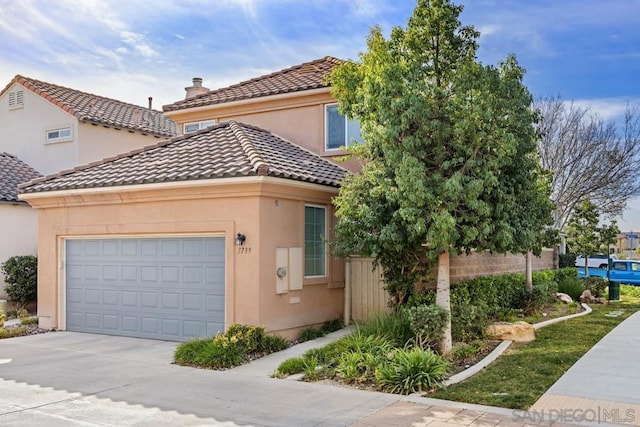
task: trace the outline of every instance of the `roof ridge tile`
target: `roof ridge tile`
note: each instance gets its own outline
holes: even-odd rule
[[[269,171],[269,164],[262,159],[262,157],[242,128],[242,126],[235,121],[232,120],[226,123],[228,123],[231,130],[236,138],[240,143],[245,154],[248,158],[255,171],[261,176],[266,176]]]

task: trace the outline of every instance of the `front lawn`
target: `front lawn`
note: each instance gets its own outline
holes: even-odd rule
[[[522,344],[515,343],[495,362],[482,372],[461,383],[437,391],[428,395],[435,398],[516,409],[527,409],[562,375],[584,354],[616,326],[640,308],[640,299],[625,295],[624,302],[605,305],[592,305],[593,312],[588,315],[561,322],[538,330],[536,340],[530,343]],[[619,309],[625,310],[620,317],[605,317],[606,314]]]

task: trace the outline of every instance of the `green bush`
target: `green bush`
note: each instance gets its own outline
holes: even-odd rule
[[[640,298],[640,287],[638,287],[631,285],[621,285],[620,288],[620,294],[622,295]]]
[[[22,319],[21,322],[22,325],[36,325],[40,322],[39,321],[37,317],[27,317],[29,318]]]
[[[385,359],[385,355],[380,356],[375,354],[357,351],[350,351],[339,356],[337,366],[335,370],[336,374],[344,379],[347,383],[358,383],[371,382],[375,380],[375,374],[376,370]]]
[[[567,253],[568,254],[559,254],[559,266],[561,269],[567,267],[575,267],[576,255]]]
[[[339,330],[343,328],[344,326],[342,319],[339,318],[325,322],[322,326],[320,330],[325,334],[328,334]]]
[[[6,314],[4,312],[0,312],[0,328],[1,330],[4,326],[5,321],[6,317]]]
[[[545,305],[547,293],[541,286],[537,286],[529,290],[524,287],[515,292],[513,296],[512,306],[514,308],[522,310],[525,315],[529,315],[541,309]]]
[[[552,270],[555,272],[555,282],[558,283],[578,277],[577,269],[574,267],[569,267],[560,269],[556,270]]]
[[[357,326],[361,333],[365,335],[375,335],[384,337],[393,343],[396,347],[404,347],[406,343],[413,339],[414,336],[409,319],[405,310],[396,310],[390,313],[382,312],[371,315],[365,321],[358,324]]]
[[[297,357],[293,358],[290,358],[284,361],[279,365],[277,369],[277,373],[283,376],[291,375],[303,372],[305,365],[304,359],[301,357]]]
[[[477,341],[470,343],[460,343],[454,346],[451,351],[447,356],[448,360],[454,361],[466,364],[471,363],[475,358],[478,353],[485,350],[486,346],[483,341]]]
[[[234,324],[229,327],[225,333],[219,333],[212,338],[196,339],[180,344],[174,354],[174,361],[178,364],[217,369],[224,369],[236,366],[246,362],[253,355],[263,355],[286,348],[287,344],[283,338],[275,336],[267,336],[263,327]]]
[[[28,255],[26,256],[13,256],[6,260],[0,267],[5,277],[6,286],[5,287],[6,292],[10,299],[18,303],[23,306],[32,301],[35,301],[37,297],[37,256]]]
[[[380,365],[376,370],[375,375],[377,381],[383,390],[394,393],[407,394],[432,390],[441,386],[450,365],[445,359],[437,355],[430,350],[426,350],[418,348],[410,349],[396,349],[391,353],[389,362]]]
[[[490,323],[486,308],[482,305],[470,304],[466,306],[456,305],[452,307],[452,339],[456,342],[470,342],[484,337],[486,328]]]
[[[303,330],[302,330],[299,335],[297,339],[298,342],[300,343],[316,339],[321,337],[325,335],[320,329],[312,328],[307,328]]]
[[[404,308],[410,324],[411,329],[414,335],[414,344],[419,347],[424,348],[429,348],[435,346],[442,336],[448,320],[449,314],[447,310],[435,305],[417,305],[419,306],[408,307]]]
[[[605,278],[591,276],[587,277],[581,279],[585,290],[589,290],[594,297],[598,298],[603,297],[608,287],[608,282]]]
[[[570,278],[565,278],[558,283],[558,292],[568,294],[573,300],[579,301],[581,295],[584,290],[583,282],[577,277],[572,277]]]
[[[13,328],[7,329],[0,328],[0,339],[16,337],[17,336],[21,336],[25,334],[27,330],[26,326],[21,326]]]

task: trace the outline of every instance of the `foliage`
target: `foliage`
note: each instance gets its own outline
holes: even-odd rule
[[[482,341],[479,340],[468,343],[459,343],[453,346],[452,350],[447,356],[448,360],[457,362],[467,364],[473,361],[477,354],[483,352],[486,348],[486,344]]]
[[[4,327],[4,324],[6,319],[6,315],[5,313],[0,311],[0,329]]]
[[[447,0],[419,1],[406,28],[394,28],[388,41],[377,26],[367,38],[367,51],[361,55],[360,62],[350,62],[336,68],[331,76],[332,93],[340,103],[341,112],[360,121],[364,143],[348,149],[364,163],[361,173],[346,177],[336,198],[337,216],[335,252],[346,257],[355,253],[373,257],[381,265],[388,290],[395,304],[404,303],[413,292],[416,281],[427,273],[441,253],[488,249],[498,252],[540,250],[542,229],[549,223],[552,206],[549,200],[548,178],[539,168],[536,156],[535,114],[530,108],[531,96],[522,82],[524,71],[512,55],[497,66],[482,66],[475,58],[478,34],[472,27],[462,27],[458,19],[463,7],[453,5]]]
[[[582,280],[576,277],[577,278],[570,278],[562,280],[558,284],[558,292],[568,294],[574,301],[579,301],[582,294],[584,290],[584,286]]]
[[[295,374],[303,372],[305,364],[303,357],[295,357],[287,359],[280,364],[277,369],[278,376],[286,376]]]
[[[0,328],[0,339],[10,338],[24,335],[27,331],[27,327],[25,326],[19,326],[19,327],[4,329],[5,328]]]
[[[237,366],[248,361],[251,356],[267,354],[287,348],[287,343],[282,337],[267,336],[263,327],[237,324],[232,324],[225,333],[219,333],[212,338],[196,339],[180,344],[176,349],[174,355],[174,360],[177,364],[216,369],[224,369]]]
[[[389,362],[380,365],[374,374],[378,382],[384,390],[394,393],[407,394],[418,392],[430,391],[442,386],[442,382],[450,366],[449,362],[440,356],[434,353],[430,350],[426,350],[419,348],[413,348],[409,349],[396,349],[391,353]]]
[[[314,328],[307,328],[302,330],[298,336],[297,341],[300,343],[316,339],[321,337],[325,335],[320,329]]]
[[[568,268],[563,268],[556,270],[554,270],[555,274],[555,281],[559,283],[565,280],[574,278],[578,277],[578,273],[576,268],[574,267],[566,267]]]
[[[28,318],[21,319],[21,324],[24,325],[38,325],[39,321],[40,320],[36,317],[26,317]]]
[[[541,286],[537,286],[532,289],[521,288],[514,294],[512,304],[513,308],[520,309],[525,315],[529,315],[539,310],[544,305],[547,300],[546,296],[547,294]]]
[[[640,298],[640,287],[635,286],[631,285],[621,285],[620,288],[620,294],[624,296],[629,296],[637,298]]]
[[[507,352],[481,372],[465,381],[440,390],[429,397],[507,408],[529,409],[565,372],[606,334],[640,308],[640,305],[630,306],[623,302],[621,307],[625,309],[621,316],[613,318],[604,316],[611,311],[611,306],[595,305],[591,314],[562,322],[540,329],[536,333],[536,340],[526,344],[513,344]]]
[[[375,335],[383,337],[394,343],[395,346],[402,347],[408,342],[414,338],[414,334],[406,311],[402,310],[394,310],[390,313],[381,312],[372,314],[363,322],[357,324],[358,331],[364,335]]]
[[[468,342],[479,339],[484,338],[486,328],[489,324],[489,318],[486,306],[482,304],[470,304],[466,306],[456,304],[452,306],[452,337],[455,342]]]
[[[595,205],[597,210],[608,216],[615,216],[621,213],[629,199],[636,196],[638,191],[637,172],[640,168],[640,125],[638,107],[628,107],[624,119],[618,123],[614,120],[606,121],[588,108],[567,102],[558,97],[537,100],[535,106],[540,112],[541,119],[537,126],[539,135],[538,150],[542,167],[553,172],[552,187],[552,198],[556,207],[554,228],[563,229],[575,208],[583,198],[589,198]]]
[[[568,241],[573,251],[580,255],[584,256],[584,267],[588,270],[588,256],[598,252],[604,246],[608,253],[608,245],[616,242],[617,236],[620,231],[615,220],[608,225],[598,226],[600,219],[600,215],[595,204],[585,197],[576,205],[567,225]]]
[[[14,256],[7,259],[0,267],[0,269],[4,275],[7,284],[5,288],[7,294],[11,300],[18,302],[21,306],[37,299],[37,256],[27,255],[25,256]]]
[[[424,348],[433,348],[441,338],[445,328],[449,315],[448,311],[435,305],[417,305],[419,306],[408,307],[404,308],[410,324],[411,329],[414,335],[414,342],[417,347]]]
[[[594,297],[598,298],[603,297],[608,287],[608,282],[605,278],[591,276],[589,277],[581,278],[583,286],[585,290],[589,290]]]
[[[575,254],[567,253],[563,254],[559,254],[559,267],[562,268],[569,267],[573,267],[575,266],[576,256]]]
[[[342,328],[344,324],[340,318],[332,320],[326,322],[319,328],[307,328],[301,331],[297,339],[298,342],[303,342],[308,341],[322,337],[329,333],[334,332]]]
[[[29,311],[24,308],[21,308],[17,310],[16,317],[22,321],[30,317]]]

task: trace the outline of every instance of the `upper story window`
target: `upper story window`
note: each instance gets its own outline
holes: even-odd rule
[[[307,205],[305,208],[305,239],[304,254],[305,264],[304,277],[322,277],[326,276],[327,263],[326,248],[326,208],[321,206],[315,206]]]
[[[24,104],[24,94],[23,90],[19,90],[11,92],[8,94],[9,108],[11,110],[21,108],[23,108]]]
[[[356,120],[349,120],[338,112],[338,104],[329,104],[325,106],[325,150],[334,150],[351,145],[362,142],[359,122]]]
[[[71,141],[73,139],[73,135],[71,127],[66,127],[64,128],[54,129],[46,131],[46,142],[51,143]]]
[[[184,124],[184,133],[190,133],[216,124],[216,120],[208,120],[210,121],[205,121],[189,123]]]

